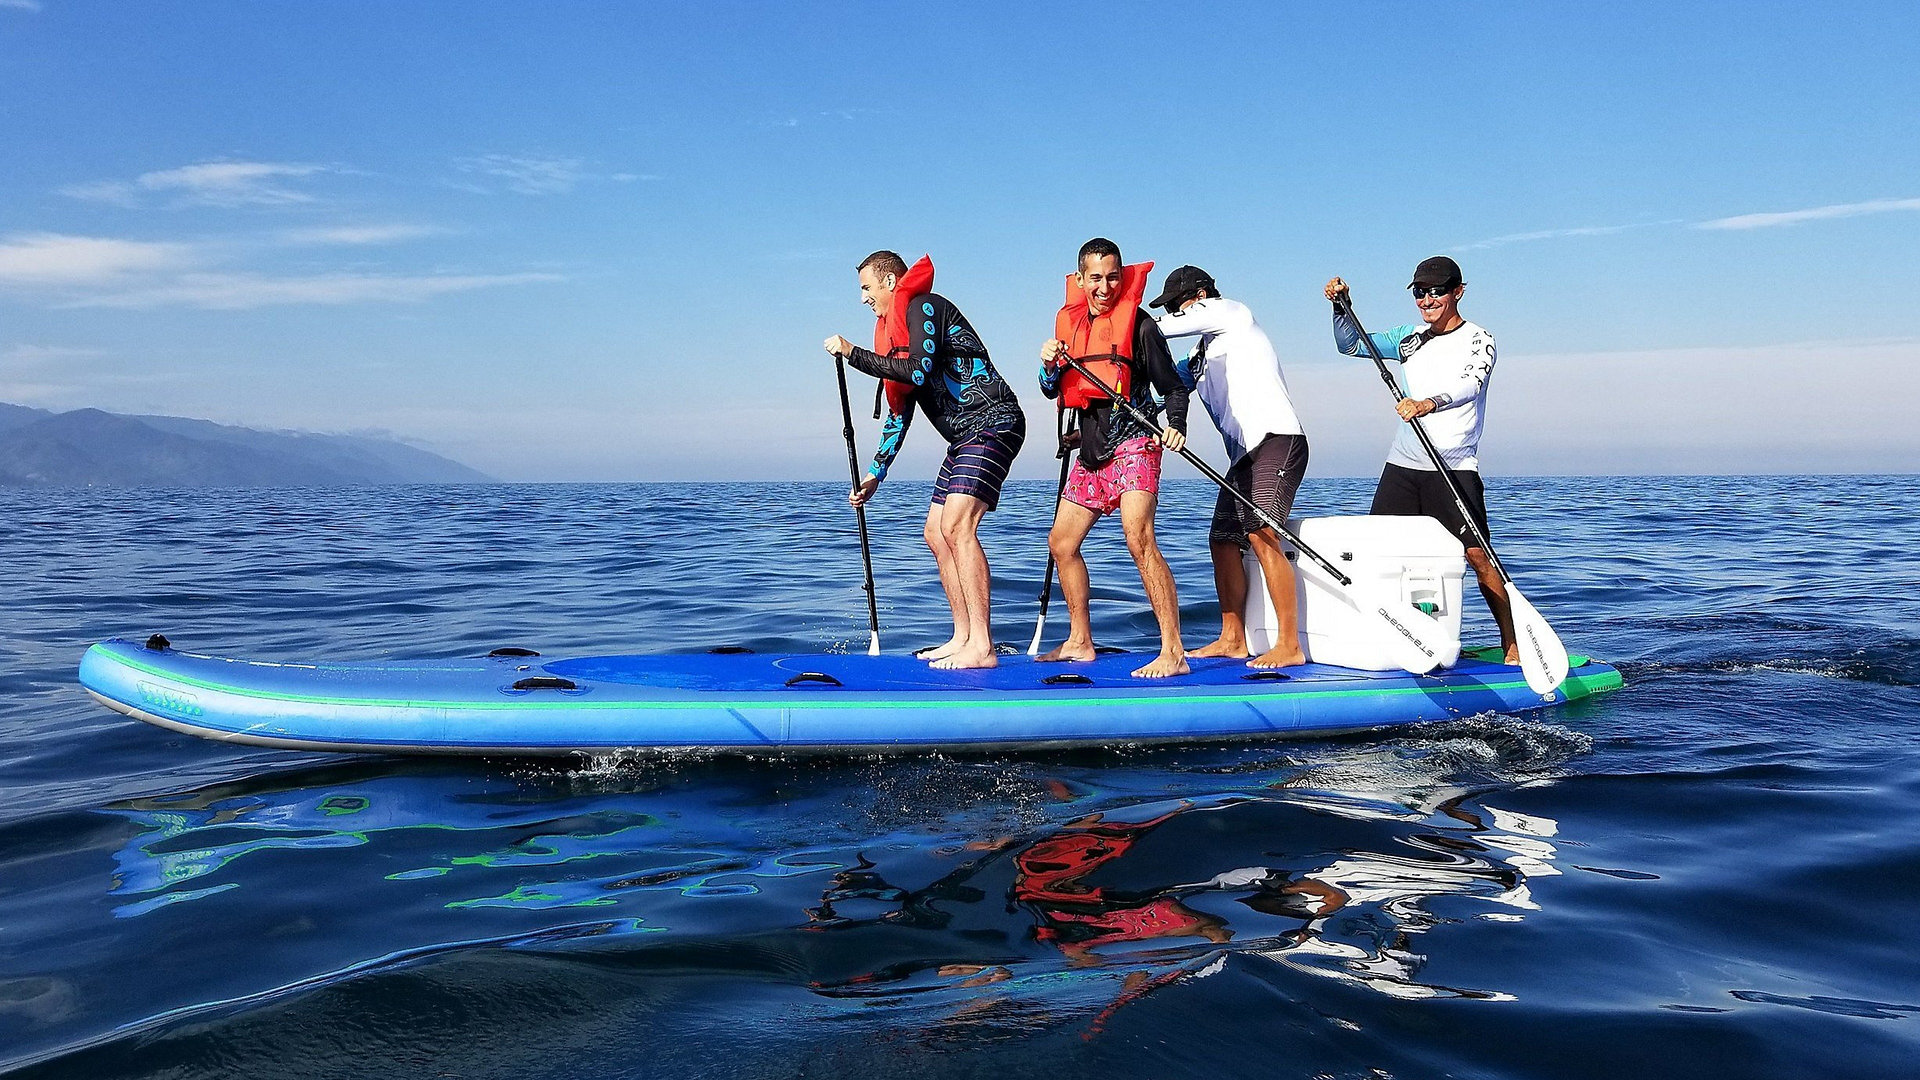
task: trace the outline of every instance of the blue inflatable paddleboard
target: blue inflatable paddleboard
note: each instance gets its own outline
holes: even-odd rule
[[[1062,748],[1218,741],[1364,730],[1492,712],[1515,714],[1618,688],[1623,680],[1612,667],[1577,656],[1567,681],[1549,696],[1532,693],[1517,667],[1497,663],[1497,650],[1467,653],[1456,666],[1423,676],[1313,665],[1260,673],[1233,659],[1193,660],[1191,675],[1155,681],[1130,676],[1147,657],[1115,652],[1084,663],[1036,663],[1023,656],[1005,656],[994,669],[942,672],[908,656],[721,653],[607,656],[548,660],[526,650],[504,648],[485,658],[316,664],[256,662],[176,651],[158,636],[145,644],[116,639],[90,647],[79,667],[81,685],[109,709],[167,728],[221,741],[311,751],[440,754],[551,755],[630,749],[854,753]]]

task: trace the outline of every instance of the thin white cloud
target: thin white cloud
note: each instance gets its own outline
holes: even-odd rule
[[[1905,199],[1884,199],[1844,204],[1837,204],[1792,211],[1753,213],[1713,219],[1695,224],[1695,228],[1721,230],[1745,230],[1790,225],[1808,221],[1833,219],[1902,211],[1920,211],[1920,198]]]
[[[491,178],[503,184],[507,190],[522,194],[537,195],[564,194],[587,182],[628,182],[660,179],[657,175],[622,172],[606,173],[590,169],[586,161],[580,158],[530,157],[501,154],[490,154],[456,161],[456,166],[463,172]]]
[[[113,291],[70,301],[64,307],[150,308],[178,306],[217,310],[238,310],[280,305],[336,305],[366,302],[419,302],[441,295],[477,289],[563,280],[557,273],[473,274],[387,275],[341,273],[287,277],[252,274],[187,273],[160,284]]]
[[[1679,218],[1666,221],[1542,230],[1504,235],[1453,247],[1449,251],[1466,251],[1487,249],[1512,244],[1565,238],[1610,235],[1636,229],[1683,223]]]
[[[563,275],[547,270],[481,274],[437,270],[413,274],[383,274],[352,271],[283,275],[247,269],[215,269],[238,251],[216,245],[138,241],[44,233],[0,237],[0,287],[37,295],[62,308],[132,308],[185,307],[216,310],[240,310],[276,305],[336,305],[367,302],[419,302],[441,295],[478,289],[563,280]],[[308,240],[314,243],[365,244],[418,234],[422,226],[389,225],[340,228]]]
[[[1893,212],[1920,211],[1920,198],[1871,200],[1862,202],[1830,205],[1790,211],[1743,214],[1694,222],[1677,219],[1631,224],[1542,230],[1504,235],[1453,247],[1450,252],[1480,250],[1517,243],[1614,234],[1634,229],[1680,224],[1693,229],[1720,230],[1747,230],[1792,225],[1810,221],[1827,220]]]
[[[17,234],[0,241],[0,283],[34,286],[79,286],[109,284],[132,275],[171,271],[192,265],[197,260],[190,244],[149,242],[47,233]]]
[[[0,8],[20,10],[32,12],[38,12],[42,10],[42,5],[39,0],[0,0]]]
[[[356,246],[394,243],[438,234],[445,231],[433,226],[394,223],[388,224],[347,225],[289,230],[281,234],[287,243],[303,245],[335,245]]]
[[[66,186],[59,193],[79,199],[134,208],[153,196],[171,196],[184,203],[228,207],[293,205],[313,202],[316,198],[285,183],[329,170],[324,166],[312,164],[240,161],[212,161],[145,173],[130,181],[98,181]]]

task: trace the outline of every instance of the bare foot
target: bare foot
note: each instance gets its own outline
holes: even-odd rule
[[[1156,660],[1132,672],[1133,676],[1143,678],[1163,678],[1191,673],[1183,652],[1168,653],[1163,651]]]
[[[1242,658],[1250,654],[1244,639],[1232,639],[1222,636],[1214,641],[1197,649],[1187,651],[1186,655],[1190,658],[1202,658],[1221,657]]]
[[[1516,643],[1516,645],[1507,646],[1503,658],[1503,663],[1510,666],[1519,666],[1521,662],[1518,648]]]
[[[941,670],[957,670],[995,667],[999,664],[996,651],[990,644],[982,647],[964,647],[948,656],[934,661],[930,664],[931,668]]]
[[[1247,661],[1247,666],[1259,669],[1273,669],[1304,665],[1306,661],[1303,651],[1296,647],[1288,649],[1277,647],[1259,656]]]
[[[1035,662],[1092,661],[1096,656],[1096,649],[1092,641],[1078,642],[1070,640],[1058,647],[1035,658]]]
[[[936,661],[950,656],[965,646],[966,642],[964,638],[954,637],[944,643],[919,650],[913,654],[915,658],[925,661]]]

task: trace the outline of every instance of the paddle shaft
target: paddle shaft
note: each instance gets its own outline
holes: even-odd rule
[[[1423,448],[1436,467],[1456,505],[1458,511],[1480,547],[1484,551],[1503,583],[1510,584],[1511,579],[1475,520],[1444,459],[1417,417],[1406,421],[1410,424]],[[1383,380],[1397,402],[1407,399],[1385,359],[1358,318],[1344,293],[1335,303],[1337,309],[1341,310],[1354,327]]]
[[[851,482],[855,491],[861,483],[847,383],[844,359],[836,354],[836,373],[843,418],[843,437],[846,444]],[[863,504],[855,507],[865,579],[865,587],[871,632],[877,642],[878,628],[876,589],[871,559],[869,538]]]
[[[1073,428],[1064,409],[1059,409],[1056,416],[1057,454],[1061,462],[1060,473],[1056,491],[1056,516],[1066,486],[1074,451],[1066,445],[1066,436]],[[1041,618],[1043,622],[1049,607],[1055,564],[1050,542],[1039,600]]]
[[[1318,565],[1343,586],[1351,586],[1353,580],[1304,543],[1293,533],[1239,490],[1184,444],[1177,452],[1199,471],[1252,512],[1257,518]],[[1114,389],[1092,373],[1078,360],[1063,353],[1065,361],[1135,420],[1164,442],[1164,430]]]

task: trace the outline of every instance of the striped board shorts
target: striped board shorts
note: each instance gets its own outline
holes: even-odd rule
[[[931,500],[934,505],[943,505],[949,495],[966,495],[980,500],[989,512],[996,508],[1002,487],[1014,459],[1024,442],[1025,421],[1023,416],[1006,425],[988,429],[965,441],[951,445],[937,476]]]
[[[1228,483],[1283,525],[1287,520],[1308,463],[1308,444],[1305,435],[1270,434],[1255,448],[1232,465],[1227,474]],[[1250,509],[1223,490],[1218,495],[1209,533],[1209,542],[1234,544],[1244,550],[1249,547],[1249,533],[1268,527]]]

